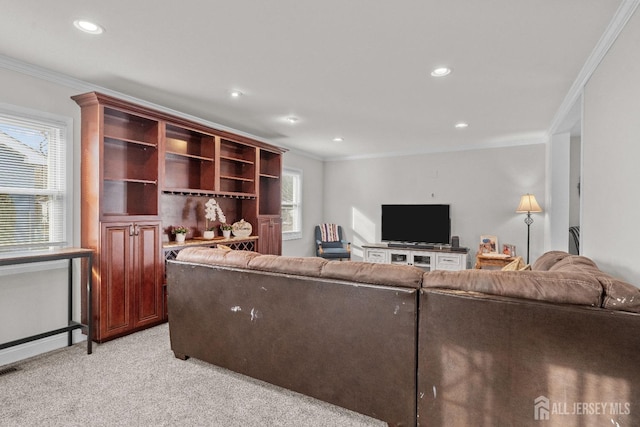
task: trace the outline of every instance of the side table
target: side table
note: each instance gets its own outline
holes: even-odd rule
[[[68,322],[67,326],[46,332],[12,341],[10,342],[0,343],[0,349],[3,349],[59,334],[64,333],[68,333],[68,346],[72,346],[72,330],[86,328],[87,332],[87,354],[92,354],[92,315],[91,310],[92,290],[92,273],[93,251],[89,249],[79,248],[60,248],[62,249],[44,250],[38,250],[19,252],[14,253],[10,252],[0,254],[0,266],[4,266],[40,262],[63,260],[68,260],[68,291],[67,312]],[[87,283],[86,282],[87,297],[87,325],[73,320],[73,309],[74,305],[73,290],[73,259],[86,259]]]
[[[476,257],[475,269],[480,269],[489,267],[490,268],[501,268],[505,266],[516,259],[512,257],[500,257],[486,256],[479,253]]]

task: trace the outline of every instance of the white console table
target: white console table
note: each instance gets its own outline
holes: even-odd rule
[[[411,247],[390,247],[386,244],[368,244],[362,246],[364,250],[364,261],[368,262],[405,265],[412,265],[424,269],[425,271],[442,270],[456,271],[466,269],[467,265],[468,249],[462,248],[453,252],[449,247],[445,246],[426,249]]]

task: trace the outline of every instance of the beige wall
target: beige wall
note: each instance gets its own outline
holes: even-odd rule
[[[380,242],[380,204],[442,203],[451,205],[452,235],[460,235],[460,245],[472,248],[474,256],[481,234],[497,235],[499,244],[509,243],[517,246],[518,253],[526,256],[526,227],[523,214],[514,213],[521,195],[528,192],[533,193],[542,204],[545,199],[545,144],[396,157],[327,162],[325,169],[325,182],[324,203],[326,220],[339,223],[346,227],[348,237],[354,244],[353,253],[358,260],[362,243]],[[534,214],[534,223],[531,229],[531,260],[543,253],[544,216]]]
[[[583,155],[583,178],[581,186],[582,204],[581,253],[594,259],[602,269],[621,277],[640,287],[640,265],[638,258],[640,200],[638,186],[640,181],[640,12],[637,9],[585,87],[582,145]]]
[[[301,170],[303,175],[302,180],[303,187],[302,192],[302,238],[298,239],[283,241],[283,247],[282,254],[289,256],[315,256],[315,247],[314,226],[324,221],[324,216],[322,200],[322,196],[324,189],[324,183],[323,179],[324,171],[324,162],[301,154],[289,151],[284,154],[283,165],[286,168],[291,168]]]
[[[66,326],[67,270],[66,263],[54,262],[31,266],[0,268],[0,342],[6,342],[61,327]],[[72,119],[74,128],[71,134],[73,147],[70,148],[67,170],[71,210],[68,221],[68,239],[75,245],[79,245],[79,220],[79,202],[79,181],[72,178],[79,175],[79,136],[80,110],[70,96],[79,93],[79,90],[24,74],[0,68],[0,104],[41,112]],[[0,365],[66,345],[66,335],[63,334],[32,343],[0,351]],[[74,307],[77,318],[79,318],[80,308],[78,298]],[[76,277],[79,277],[79,266],[75,265]],[[84,339],[77,330],[76,339]],[[79,282],[76,286],[76,295],[79,295]]]

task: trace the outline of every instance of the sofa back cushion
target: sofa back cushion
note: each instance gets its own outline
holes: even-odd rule
[[[532,266],[532,270],[537,271],[547,271],[554,265],[566,257],[571,256],[569,253],[561,251],[548,251],[541,256],[534,262]]]
[[[329,279],[334,279],[351,281],[381,285],[404,287],[417,289],[420,288],[424,271],[418,267],[386,264],[379,264],[364,262],[353,261],[349,262],[333,261],[329,261],[322,267],[321,277]]]
[[[328,261],[324,259],[315,257],[295,257],[272,255],[261,255],[252,259],[249,264],[249,268],[256,270],[287,274],[302,275],[304,276],[319,277],[321,272],[322,268]]]
[[[569,255],[559,260],[548,268],[547,271],[579,272],[587,270],[591,271],[594,270],[598,270],[598,268],[594,261],[587,257],[583,256],[573,255]]]
[[[424,273],[422,287],[460,290],[478,292],[487,294],[536,300],[558,303],[582,305],[597,307],[601,305],[602,287],[593,275],[586,273],[573,273],[534,271],[496,271],[475,269],[455,272],[441,271],[435,271]]]
[[[176,259],[180,261],[217,265],[228,266],[240,268],[248,268],[249,262],[254,258],[260,256],[258,253],[249,251],[237,251],[225,249],[201,247],[189,247],[179,251]]]

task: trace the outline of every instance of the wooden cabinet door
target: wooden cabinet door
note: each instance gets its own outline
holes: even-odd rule
[[[163,303],[162,286],[163,264],[161,260],[160,221],[149,221],[147,222],[110,222],[102,224],[101,274],[97,317],[98,329],[95,337],[99,341],[124,334],[136,328],[161,321],[163,317]]]
[[[271,233],[269,237],[270,242],[271,254],[277,255],[281,255],[282,249],[282,222],[281,218],[273,218],[271,222]]]
[[[269,233],[270,229],[269,228],[270,224],[268,218],[258,218],[258,235],[259,237],[258,242],[258,246],[257,251],[262,254],[269,254],[269,246],[268,242],[269,238]]]
[[[281,255],[282,247],[282,222],[280,217],[267,216],[263,216],[258,219],[259,238],[258,243],[258,251],[262,254],[268,254]]]
[[[99,308],[93,312],[97,314],[98,331],[96,337],[99,341],[125,332],[132,327],[131,310],[132,283],[131,282],[133,268],[132,235],[132,224],[128,222],[103,223],[102,230],[101,261],[101,274],[99,292]]]
[[[133,287],[134,295],[132,309],[132,315],[135,327],[142,326],[148,323],[157,322],[163,318],[163,292],[162,288],[163,264],[161,260],[161,243],[160,232],[161,226],[159,221],[134,222],[134,252]]]

